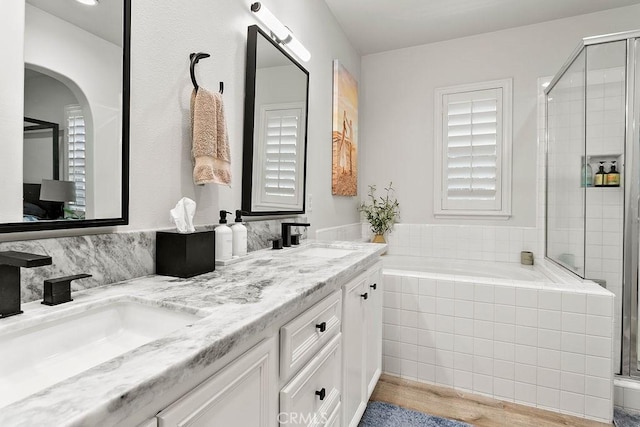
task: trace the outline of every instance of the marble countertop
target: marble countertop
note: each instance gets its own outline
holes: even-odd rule
[[[124,421],[181,381],[198,373],[233,350],[241,343],[328,295],[361,270],[373,264],[386,249],[386,245],[348,242],[309,242],[298,248],[277,251],[265,250],[253,252],[242,262],[222,267],[213,272],[187,279],[152,275],[74,293],[72,302],[53,307],[45,306],[37,302],[23,304],[24,314],[0,320],[0,334],[40,322],[43,317],[51,318],[63,316],[66,310],[107,298],[123,297],[142,300],[150,304],[180,307],[204,317],[189,327],[182,328],[14,403],[0,409],[0,426],[57,425],[115,425]],[[353,250],[346,255],[338,258],[324,258],[304,255],[304,247],[327,247]]]

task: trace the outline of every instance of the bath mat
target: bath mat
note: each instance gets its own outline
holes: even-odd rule
[[[630,413],[620,408],[614,407],[614,422],[615,426],[620,427],[635,427],[640,426],[640,414]]]
[[[470,427],[470,425],[465,423],[430,415],[407,409],[388,403],[375,401],[368,403],[367,407],[359,424],[359,427]]]

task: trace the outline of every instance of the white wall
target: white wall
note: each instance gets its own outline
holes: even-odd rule
[[[217,223],[219,209],[232,211],[240,207],[241,191],[244,85],[247,27],[258,23],[249,8],[251,1],[197,0],[182,3],[143,1],[132,1],[131,154],[132,158],[131,179],[130,229],[145,229],[170,226],[168,212],[182,196],[192,197],[198,204],[195,224]],[[312,54],[311,60],[303,65],[310,71],[307,188],[313,199],[307,216],[314,229],[358,221],[357,198],[335,198],[331,196],[331,145],[332,59],[339,58],[355,76],[359,76],[360,57],[349,43],[323,0],[290,1],[274,0],[263,2],[281,21],[291,29]],[[196,72],[200,86],[217,90],[219,80],[225,83],[224,98],[231,149],[232,188],[210,185],[194,187],[190,151],[189,99],[192,89],[189,73],[189,52],[207,51],[212,57],[200,61]]]
[[[377,184],[380,188],[392,180],[400,203],[402,223],[457,223],[520,226],[536,226],[536,109],[537,77],[556,74],[583,37],[635,29],[639,27],[640,5],[629,7],[448,41],[370,55],[362,57],[361,98],[361,147],[362,159],[360,194],[370,184]],[[497,79],[513,76],[514,85],[513,134],[513,217],[507,221],[436,220],[433,215],[434,89],[438,87]]]
[[[22,161],[23,153],[21,144],[11,142],[22,141],[23,135],[23,93],[24,69],[23,64],[24,16],[25,10],[24,1],[4,1],[0,6],[0,46],[3,64],[0,68],[0,134],[2,138],[0,145],[0,170],[2,170],[2,179],[0,179],[0,194],[2,198],[0,205],[0,218],[6,221],[22,221]],[[11,159],[8,163],[2,159]]]

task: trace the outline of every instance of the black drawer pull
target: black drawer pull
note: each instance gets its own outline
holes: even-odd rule
[[[319,396],[319,398],[321,401],[324,400],[325,396],[326,396],[326,392],[325,388],[323,388],[319,391],[315,391],[315,395]]]
[[[318,330],[319,328],[319,332],[325,332],[326,330],[326,322],[321,322],[320,324],[316,324],[315,326]]]
[[[370,285],[370,289],[371,288],[374,290],[378,289],[377,288],[377,283],[372,284],[374,285]]]
[[[366,300],[368,299],[368,293],[365,293],[360,295],[364,300]]]

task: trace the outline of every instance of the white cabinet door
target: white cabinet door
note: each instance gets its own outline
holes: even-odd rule
[[[377,383],[381,373],[382,351],[382,268],[381,264],[378,264],[368,271],[367,282],[364,284],[370,297],[366,300],[365,309],[366,335],[365,346],[366,370],[365,377],[367,386],[365,400],[370,397]]]
[[[343,287],[343,397],[343,426],[348,427],[357,425],[366,407],[365,390],[363,341],[365,331],[364,327],[365,305],[369,294],[365,287],[367,275],[362,274]]]
[[[190,426],[197,427],[238,426],[277,427],[278,393],[277,336],[261,342],[234,362],[227,366],[157,415],[159,427]]]

